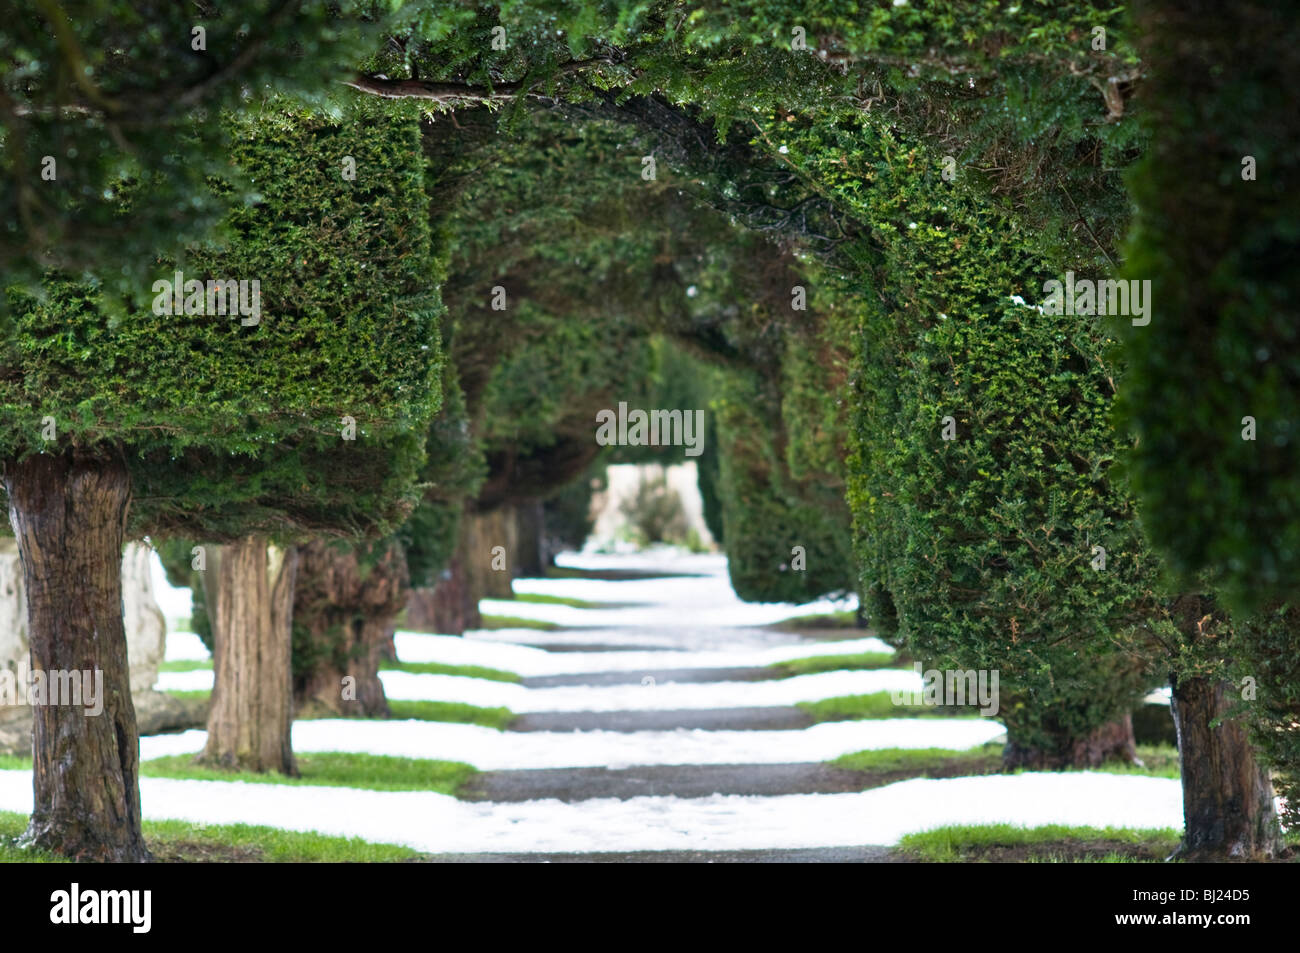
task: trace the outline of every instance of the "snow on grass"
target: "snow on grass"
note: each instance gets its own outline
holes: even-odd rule
[[[435,662],[458,665],[477,665],[514,672],[524,677],[618,671],[632,672],[671,669],[758,667],[814,656],[850,655],[868,652],[892,653],[894,649],[875,637],[821,642],[804,641],[776,646],[747,646],[728,650],[669,651],[551,652],[538,647],[485,637],[496,633],[475,632],[462,637],[399,632],[395,636],[397,655],[402,662]],[[515,630],[533,642],[540,635],[555,641],[574,641],[578,633],[539,633],[534,630]],[[620,634],[600,632],[598,638],[616,637]]]
[[[936,717],[823,723],[799,731],[719,731],[695,730],[620,732],[501,732],[481,726],[440,722],[345,719],[297,721],[292,728],[292,746],[297,753],[335,751],[464,762],[482,770],[651,765],[804,763],[826,761],[855,751],[889,748],[973,748],[1002,736],[1005,728],[986,719],[949,719]],[[202,730],[141,738],[141,760],[202,751],[207,734]]]
[[[940,826],[1007,823],[1024,828],[1049,824],[1182,829],[1181,785],[1177,780],[1085,772],[906,781],[860,793],[757,797],[716,795],[708,798],[642,797],[628,800],[602,799],[566,804],[553,799],[514,803],[469,803],[431,792],[385,792],[354,789],[142,778],[141,807],[146,819],[172,818],[194,822],[255,824],[405,845],[426,852],[479,852],[721,850],[896,844],[903,835]],[[0,770],[0,809],[30,812],[32,804],[30,772]]]
[[[714,576],[608,582],[600,580],[533,580],[527,591],[522,588],[523,579],[515,582],[521,591],[560,596],[594,602],[620,602],[629,604],[614,608],[577,608],[570,605],[495,599],[480,599],[480,611],[488,615],[527,618],[567,627],[601,627],[624,626],[651,627],[677,624],[688,618],[692,625],[729,627],[766,626],[799,616],[850,610],[856,606],[852,600],[820,600],[810,603],[746,603],[735,596],[728,585],[720,588]]]
[[[698,710],[724,708],[785,706],[843,696],[922,689],[923,681],[914,670],[879,670],[835,671],[775,680],[703,682],[659,682],[601,686],[572,686],[530,689],[518,684],[479,678],[386,670],[379,673],[387,699],[394,700],[455,702],[489,708],[506,707],[517,713],[534,712],[569,712]],[[199,691],[213,687],[213,673],[210,669],[181,672],[160,672],[156,686],[162,691]]]
[[[696,574],[691,576],[624,580],[576,579],[518,579],[513,584],[516,591],[619,604],[624,607],[582,609],[571,606],[503,600],[481,600],[481,611],[487,614],[523,617],[565,626],[592,627],[679,627],[685,619],[695,628],[765,626],[798,616],[855,609],[855,597],[840,600],[824,599],[804,604],[743,602],[732,591],[727,576],[725,555],[693,554],[678,550],[660,549],[634,554],[565,553],[556,559],[560,566],[570,568],[676,572]]]
[[[188,588],[172,586],[169,582],[157,552],[152,551],[149,558],[151,579],[154,597],[166,619],[187,618],[192,615],[192,594]]]
[[[379,673],[388,699],[453,701],[485,707],[507,707],[516,712],[583,712],[649,710],[655,711],[784,706],[842,696],[896,690],[905,691],[920,690],[924,683],[916,671],[884,670],[834,671],[779,680],[631,684],[600,686],[573,686],[529,689],[517,684],[473,678],[388,671]]]
[[[200,669],[191,671],[179,672],[160,671],[154,687],[157,691],[168,692],[183,692],[212,690],[214,686],[214,673],[212,669]]]
[[[190,632],[169,630],[166,635],[165,652],[165,661],[200,661],[210,659],[212,655],[197,634]]]

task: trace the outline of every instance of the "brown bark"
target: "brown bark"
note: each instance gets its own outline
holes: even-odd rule
[[[270,546],[264,537],[250,536],[231,544],[213,547],[204,580],[216,589],[205,593],[213,633],[215,681],[208,721],[208,741],[200,760],[225,768],[260,772],[275,771],[289,775],[297,774],[290,739],[292,721],[291,634],[293,595],[298,555],[296,549]]]
[[[516,528],[511,509],[504,506],[486,512],[468,511],[462,517],[458,553],[465,576],[467,596],[476,608],[481,598],[513,599],[512,579],[517,542]]]
[[[413,588],[407,605],[406,626],[414,630],[458,635],[481,626],[481,618],[476,602],[470,601],[465,577],[459,557],[453,556],[435,586]]]
[[[1102,725],[1086,736],[1062,739],[1059,745],[1052,748],[1030,747],[1016,742],[1014,730],[1009,726],[1008,741],[1003,753],[1003,763],[1005,769],[1022,768],[1037,770],[1058,770],[1071,767],[1078,768],[1097,767],[1109,761],[1118,760],[1130,763],[1137,761],[1136,748],[1131,716],[1127,714],[1118,720]]]
[[[522,83],[499,83],[490,87],[427,81],[415,79],[389,79],[366,75],[359,75],[349,80],[344,80],[344,84],[365,93],[386,98],[414,98],[446,102],[484,102],[509,100],[520,95],[534,95]],[[559,65],[552,74],[558,77],[612,62],[608,57],[572,61]]]
[[[356,549],[315,541],[301,547],[294,617],[302,649],[294,679],[295,700],[300,710],[364,716],[388,716],[389,710],[378,671],[381,658],[391,657],[395,616],[406,603],[410,589],[405,553],[400,545],[389,545],[374,564],[363,571]]]
[[[1234,686],[1225,681],[1196,677],[1173,680],[1172,709],[1176,728],[1182,780],[1185,823],[1184,839],[1176,857],[1192,861],[1210,861],[1262,859],[1274,856],[1282,847],[1269,774],[1257,760],[1241,719],[1226,720],[1215,729],[1210,724],[1231,709]]]
[[[96,717],[84,707],[39,703],[33,711],[34,810],[23,842],[76,859],[109,862],[135,862],[151,860],[142,835],[138,777],[139,741],[130,687],[122,609],[121,570],[126,516],[130,498],[129,474],[122,460],[71,449],[57,455],[42,454],[5,467],[4,478],[13,529],[19,545],[28,607],[30,652],[33,671],[102,674],[103,710]]]
[[[549,564],[549,557],[545,550],[545,532],[544,509],[541,501],[531,501],[516,504],[512,507],[516,529],[516,554],[514,570],[519,577],[543,577],[545,566]]]

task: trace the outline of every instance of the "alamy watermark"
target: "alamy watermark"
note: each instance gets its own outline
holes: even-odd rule
[[[1053,278],[1043,283],[1043,291],[1049,295],[1042,305],[1043,313],[1051,315],[1112,315],[1133,316],[1133,326],[1144,326],[1150,323],[1151,297],[1151,280],[1095,280],[1083,279],[1076,280],[1072,271],[1067,271],[1064,282]]]
[[[86,716],[99,716],[104,710],[103,670],[32,670],[27,660],[22,658],[18,663],[16,672],[7,668],[0,670],[0,707],[25,705],[30,706],[84,707]]]
[[[995,717],[999,709],[999,670],[922,670],[922,663],[916,662],[913,666],[916,673],[923,678],[923,688],[916,690],[894,689],[891,693],[891,699],[895,705],[917,705],[955,707],[979,704],[981,716]]]
[[[704,435],[704,410],[628,410],[627,402],[619,402],[618,411],[603,409],[596,413],[596,440],[599,445],[652,446],[682,445],[686,447],[685,456],[693,457],[701,455]]]
[[[112,890],[81,889],[79,882],[72,882],[68,890],[56,890],[51,895],[50,923],[58,925],[92,924],[97,925],[130,925],[134,934],[149,933],[151,928],[152,891],[148,889]]]
[[[176,271],[173,280],[160,279],[151,286],[155,296],[152,308],[154,315],[240,315],[242,326],[255,326],[260,322],[261,304],[260,280],[209,279],[205,282],[195,279],[185,280],[182,271]]]

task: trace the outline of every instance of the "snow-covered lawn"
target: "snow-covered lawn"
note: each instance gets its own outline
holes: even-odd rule
[[[501,732],[487,727],[442,722],[327,719],[294,722],[291,744],[296,752],[332,751],[460,761],[484,770],[680,764],[756,764],[820,762],[859,750],[891,748],[972,748],[997,738],[1005,732],[998,722],[981,719],[924,718],[830,722],[795,731],[718,731],[696,730],[619,732]],[[141,738],[141,759],[201,751],[206,737],[205,731],[195,730]]]
[[[914,671],[896,670],[835,671],[770,681],[694,682],[651,682],[627,685],[526,688],[516,684],[473,678],[386,671],[380,675],[388,699],[450,701],[488,707],[506,706],[516,712],[581,711],[671,710],[785,706],[842,696],[895,690],[906,691],[922,689],[922,679]]]
[[[775,680],[706,682],[649,681],[626,685],[529,688],[513,683],[471,677],[410,673],[392,670],[379,673],[387,698],[395,700],[427,700],[462,703],[484,707],[507,707],[516,712],[671,710],[785,706],[847,695],[919,690],[924,683],[914,670],[835,671]],[[167,692],[210,689],[214,683],[212,670],[160,673],[156,687]]]
[[[893,649],[880,639],[873,637],[820,642],[804,641],[791,644],[755,647],[751,644],[729,650],[597,651],[551,652],[519,641],[581,643],[592,637],[634,640],[627,632],[607,633],[547,633],[519,629],[494,632],[471,632],[462,637],[399,632],[394,636],[398,657],[405,662],[436,662],[459,665],[476,665],[510,671],[525,677],[598,672],[741,667],[760,667],[802,658],[867,653],[893,653]]]
[[[769,796],[653,797],[473,804],[435,793],[142,778],[144,816],[210,823],[245,823],[358,837],[434,852],[697,850],[892,845],[904,834],[950,824],[1049,824],[1181,828],[1181,789],[1177,780],[1102,773],[1076,772],[906,781],[860,793]],[[816,642],[766,625],[791,617],[852,608],[851,602],[757,605],[740,602],[727,584],[724,557],[663,550],[637,555],[565,554],[561,565],[592,569],[631,569],[696,573],[689,577],[643,580],[517,579],[515,590],[625,606],[593,609],[514,601],[484,601],[482,610],[576,627],[552,632],[524,628],[472,632],[460,637],[397,633],[397,654],[404,662],[486,666],[529,677],[604,672],[641,673],[673,669],[752,668],[813,656],[892,651],[874,637]],[[481,726],[433,722],[335,719],[295,722],[292,743],[296,752],[354,752],[466,762],[482,770],[681,765],[815,763],[871,748],[973,748],[1005,734],[996,720],[928,717],[822,723],[796,731],[501,732]],[[386,671],[381,674],[389,698],[460,702],[521,712],[647,710],[770,707],[839,696],[920,687],[915,670],[829,671],[779,680],[693,682],[535,688],[483,679]],[[199,752],[205,731],[141,738],[141,759]],[[0,810],[31,810],[31,772],[0,770]],[[196,635],[172,631],[166,644],[169,662],[210,657]],[[162,673],[157,686],[167,691],[211,688],[212,671]],[[169,617],[188,614],[188,592],[168,588],[157,566],[154,578]],[[590,646],[588,651],[546,651],[559,646]]]
[[[421,792],[381,792],[356,789],[153,779],[141,779],[142,811],[146,818],[264,825],[400,844],[428,852],[698,850],[893,845],[905,834],[950,824],[1074,825],[1182,828],[1181,787],[1177,780],[1097,773],[1068,773],[911,780],[860,793],[772,796],[718,796],[696,799],[657,797],[588,800],[572,805],[549,799],[517,803],[467,803],[445,795]],[[33,798],[29,772],[0,771],[0,809],[29,812]]]

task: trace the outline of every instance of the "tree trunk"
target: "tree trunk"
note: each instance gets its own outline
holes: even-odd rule
[[[296,549],[270,546],[265,538],[250,536],[231,544],[211,548],[204,580],[216,589],[205,594],[213,631],[215,680],[208,722],[208,741],[200,760],[225,768],[260,772],[277,771],[290,776],[296,774],[290,739],[292,722],[291,633],[293,594],[298,556]]]
[[[4,478],[13,528],[20,550],[28,612],[32,672],[76,672],[93,687],[102,672],[102,712],[96,716],[86,707],[47,703],[64,699],[47,697],[33,708],[34,808],[24,843],[77,859],[107,862],[137,862],[151,860],[142,835],[138,776],[139,742],[132,700],[122,610],[121,570],[126,516],[130,498],[129,474],[122,460],[70,449],[58,455],[40,454],[5,468]]]
[[[411,590],[407,606],[406,625],[413,630],[443,634],[461,635],[467,630],[481,627],[481,618],[476,603],[472,603],[468,596],[466,581],[459,558],[453,555],[434,587],[418,587]]]
[[[458,553],[467,583],[467,596],[476,608],[481,598],[513,599],[512,578],[517,546],[517,536],[511,510],[507,505],[487,512],[466,511],[462,519]]]
[[[1232,707],[1232,683],[1204,678],[1173,679],[1172,705],[1180,758],[1185,820],[1184,838],[1176,857],[1193,861],[1221,861],[1229,859],[1259,859],[1273,857],[1281,848],[1280,833],[1274,803],[1274,792],[1267,772],[1257,760],[1241,719],[1226,720],[1216,729],[1210,724]]]
[[[407,602],[410,586],[404,550],[396,543],[390,544],[373,564],[364,570],[355,549],[317,540],[301,547],[294,617],[300,648],[294,680],[295,702],[302,711],[386,717],[389,711],[379,673],[380,659],[391,655],[395,616]]]
[[[545,552],[545,530],[543,504],[539,501],[518,503],[512,507],[516,530],[516,539],[514,571],[518,576],[538,578],[544,575],[544,569],[549,563],[549,554]]]
[[[1085,737],[1063,738],[1052,748],[1033,747],[1018,743],[1013,725],[1008,725],[1008,741],[1003,753],[1004,769],[1059,770],[1065,768],[1082,768],[1097,767],[1113,759],[1131,763],[1137,760],[1131,715],[1127,714],[1120,719],[1103,725]]]

